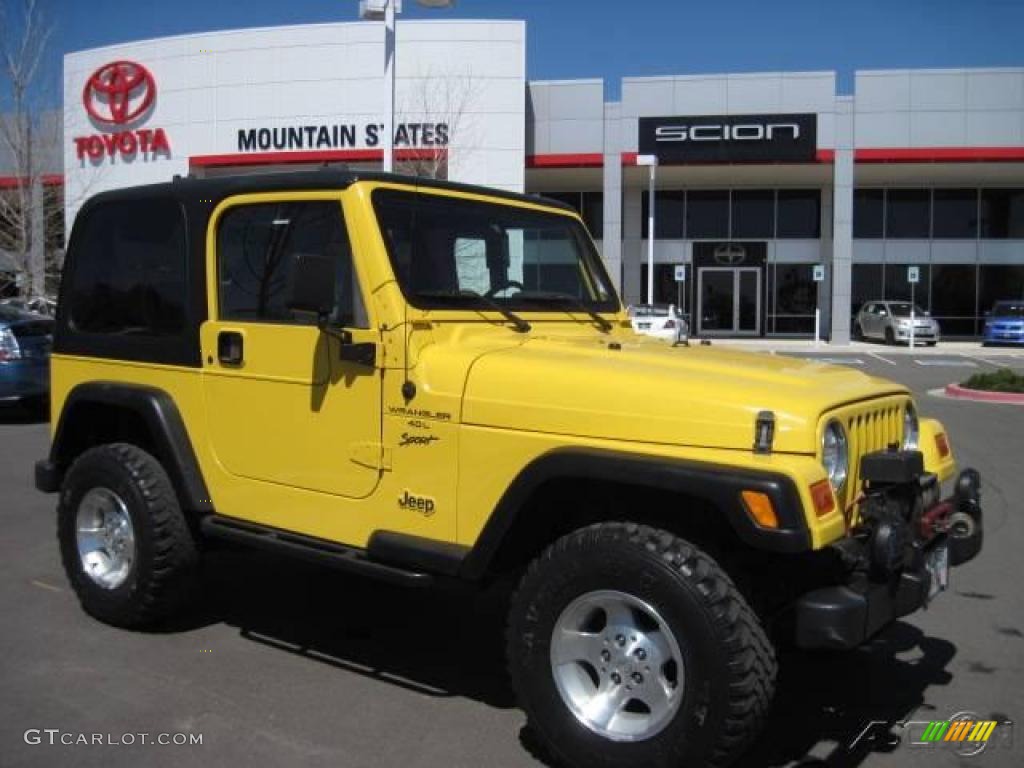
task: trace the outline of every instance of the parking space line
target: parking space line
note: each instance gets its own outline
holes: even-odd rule
[[[915,365],[938,368],[978,368],[978,364],[968,359],[950,359],[947,357],[934,357],[931,359],[914,359]]]
[[[965,354],[960,355],[969,360],[976,360],[986,364],[994,367],[999,368],[1005,367],[1005,364],[1001,363],[992,362],[991,360],[984,357]]]
[[[832,364],[854,366],[862,366],[865,364],[863,359],[857,358],[831,357],[823,356],[808,358],[821,362]]]
[[[897,366],[897,363],[884,357],[877,353],[873,352],[868,352],[869,355],[876,359],[893,366]]]
[[[39,580],[32,580],[29,582],[33,585],[43,589],[55,592],[62,592],[63,590],[59,587],[48,584]]]

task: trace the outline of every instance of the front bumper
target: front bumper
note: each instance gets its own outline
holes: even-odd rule
[[[928,529],[928,534],[908,543],[911,555],[898,571],[879,574],[880,562],[894,551],[887,540],[880,544],[877,533],[862,540],[848,538],[835,545],[843,550],[838,557],[851,565],[839,582],[811,590],[797,599],[794,610],[795,642],[801,648],[849,649],[860,645],[890,623],[927,605],[932,588],[933,572],[928,566],[943,547],[948,550],[948,565],[956,566],[973,559],[980,552],[983,540],[980,498],[980,477],[976,471],[967,469],[958,476],[954,495],[920,510],[913,523],[921,530]]]
[[[915,344],[921,342],[931,343],[940,341],[940,335],[937,329],[931,328],[916,328],[914,335]],[[893,332],[897,341],[909,343],[910,339],[910,328],[904,328],[896,327]]]
[[[1016,330],[1008,330],[996,328],[986,327],[983,337],[984,343],[997,344],[1024,344],[1024,331]]]

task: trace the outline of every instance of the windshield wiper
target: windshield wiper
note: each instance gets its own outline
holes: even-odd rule
[[[484,295],[470,289],[461,289],[457,291],[444,291],[438,290],[418,291],[415,295],[430,298],[472,298],[480,301],[492,309],[500,313],[512,323],[515,330],[520,333],[525,333],[531,330],[530,324],[521,317],[490,297]]]
[[[606,333],[611,331],[613,324],[600,315],[597,311],[590,307],[580,299],[572,294],[560,292],[537,291],[533,292],[519,292],[514,298],[526,300],[554,301],[567,301],[593,318],[595,322],[602,331]]]

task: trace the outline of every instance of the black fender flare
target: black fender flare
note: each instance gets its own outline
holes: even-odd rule
[[[76,420],[87,405],[100,405],[130,412],[141,419],[152,441],[152,450],[168,474],[183,507],[192,511],[213,512],[213,505],[183,419],[172,397],[165,391],[151,386],[102,381],[78,384],[69,393],[62,408],[48,459],[36,464],[36,486],[46,493],[59,491],[64,475],[81,448],[81,442],[76,433]]]
[[[543,483],[555,479],[599,480],[616,482],[674,492],[706,501],[721,511],[740,540],[755,549],[783,553],[796,553],[810,549],[811,541],[798,491],[791,479],[782,473],[754,471],[694,461],[594,449],[565,448],[552,451],[535,459],[522,470],[503,495],[459,569],[460,576],[475,580],[483,576],[505,537],[512,528],[526,501]],[[771,499],[780,523],[778,529],[761,528],[751,518],[740,495],[743,490],[761,491]]]

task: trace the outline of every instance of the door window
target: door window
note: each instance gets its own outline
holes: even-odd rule
[[[294,254],[325,254],[336,258],[335,304],[330,320],[337,325],[364,328],[369,326],[353,266],[351,249],[340,204],[335,201],[303,201],[244,205],[229,209],[220,220],[217,231],[219,299],[219,315],[222,320],[287,324],[313,324],[317,319],[308,314],[291,312],[286,305],[286,294]]]

